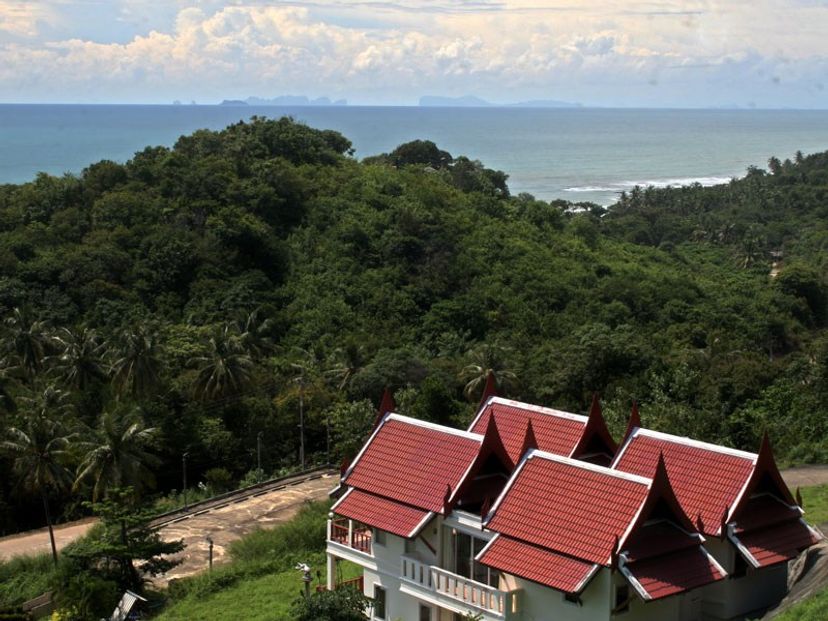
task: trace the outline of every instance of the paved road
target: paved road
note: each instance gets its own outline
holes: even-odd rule
[[[216,510],[204,515],[189,518],[186,523],[173,524],[162,530],[167,538],[185,537],[185,541],[190,544],[186,561],[177,571],[193,573],[206,565],[207,547],[204,537],[210,531],[216,543],[214,550],[214,560],[223,558],[227,542],[248,532],[258,525],[265,526],[273,525],[287,519],[295,513],[292,503],[305,498],[322,498],[335,484],[335,478],[324,477],[289,488],[277,490]],[[0,560],[23,554],[35,554],[50,551],[47,529],[41,529],[6,537],[0,539]],[[828,464],[791,468],[782,472],[785,481],[792,488],[828,483]],[[94,517],[58,526],[55,531],[58,550],[85,533],[95,522]]]
[[[276,490],[198,515],[193,516],[162,527],[160,531],[164,539],[169,541],[183,539],[187,546],[180,556],[184,562],[155,583],[163,585],[171,579],[184,577],[205,570],[208,565],[208,543],[205,537],[210,536],[214,542],[214,565],[227,560],[227,547],[229,543],[261,527],[272,527],[291,519],[306,501],[324,499],[338,481],[338,475],[326,475],[320,478],[304,482],[285,488]]]

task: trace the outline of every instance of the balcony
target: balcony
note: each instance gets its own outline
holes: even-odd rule
[[[433,565],[429,565],[409,556],[402,556],[401,561],[401,576],[403,583],[402,590],[432,603],[462,612],[481,612],[488,618],[508,620],[517,618],[519,611],[518,600],[520,591],[504,591],[456,574]],[[406,585],[412,585],[415,589],[405,589]]]
[[[328,540],[369,555],[372,555],[372,529],[347,518],[335,518],[328,521],[329,525]]]

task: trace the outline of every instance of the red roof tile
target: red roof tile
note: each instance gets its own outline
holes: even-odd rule
[[[730,537],[749,554],[748,560],[757,567],[764,567],[786,561],[796,557],[800,551],[818,542],[820,538],[805,524],[800,520],[795,520],[782,524],[777,524],[769,527],[735,535]]]
[[[337,514],[402,537],[410,537],[416,534],[415,530],[424,525],[424,521],[430,512],[419,509],[359,490],[353,489],[348,493],[333,507],[332,511]]]
[[[650,600],[655,600],[696,588],[724,578],[726,576],[699,545],[680,551],[627,563],[625,569],[640,586],[643,591],[641,595]]]
[[[608,564],[617,537],[622,537],[633,522],[648,495],[649,483],[636,478],[620,476],[605,469],[570,460],[532,453],[499,500],[486,527],[507,536],[592,563]]]
[[[586,417],[499,398],[494,398],[488,402],[472,425],[470,431],[481,434],[485,432],[490,417],[494,415],[500,435],[513,461],[519,463],[528,422],[531,421],[534,435],[541,450],[560,455],[568,456],[579,441],[587,421]]]
[[[499,536],[477,557],[478,561],[495,569],[569,593],[580,592],[586,585],[597,565],[559,554],[503,536]]]
[[[454,489],[477,454],[481,438],[451,429],[428,424],[396,415],[387,417],[352,466],[342,483],[353,487],[425,510],[442,512],[447,485]]]
[[[652,432],[638,430],[624,447],[613,468],[645,477],[652,477],[657,465],[659,454],[663,454],[671,485],[680,504],[686,514],[696,520],[700,514],[705,527],[705,534],[715,535],[719,533],[722,516],[727,506],[732,508],[752,473],[754,460],[749,454],[707,447],[701,443]]]

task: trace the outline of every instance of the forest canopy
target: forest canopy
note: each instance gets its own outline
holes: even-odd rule
[[[52,500],[58,517],[77,514],[78,498],[106,497],[107,490],[129,485],[140,495],[179,487],[182,454],[186,452],[192,481],[240,481],[257,467],[257,439],[265,475],[300,465],[299,412],[306,418],[305,458],[308,463],[337,462],[353,453],[372,424],[374,408],[385,386],[394,390],[400,412],[443,423],[465,425],[474,411],[484,375],[492,369],[505,396],[582,412],[597,391],[617,435],[635,399],[647,426],[753,450],[766,429],[783,459],[802,462],[828,459],[825,410],[828,403],[828,292],[825,278],[828,247],[828,153],[769,161],[769,172],[752,167],[743,178],[718,187],[636,188],[610,208],[510,194],[506,174],[422,140],[358,162],[346,137],[283,119],[254,118],[219,131],[202,130],[180,138],[172,148],[148,147],[124,164],[101,160],[78,175],[40,175],[28,184],[0,186],[1,431],[63,438],[56,461],[66,476],[25,485],[18,452],[0,455],[0,534],[42,521],[38,484]],[[114,468],[105,456],[127,449],[131,466]]]

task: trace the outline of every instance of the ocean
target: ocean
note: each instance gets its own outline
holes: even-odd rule
[[[677,185],[698,182],[709,186],[743,174],[749,165],[765,167],[769,157],[791,158],[798,149],[805,153],[828,150],[828,111],[459,108],[333,106],[329,107],[254,107],[107,105],[0,105],[0,183],[21,183],[32,179],[40,170],[52,174],[77,173],[91,163],[104,159],[126,162],[134,152],[150,145],[172,145],[177,137],[200,128],[218,129],[253,115],[272,117],[289,115],[312,126],[338,130],[352,140],[358,158],[392,150],[396,145],[415,139],[430,139],[454,155],[465,155],[508,173],[512,193],[528,192],[543,200],[561,199],[612,204],[620,191],[639,185]]]

